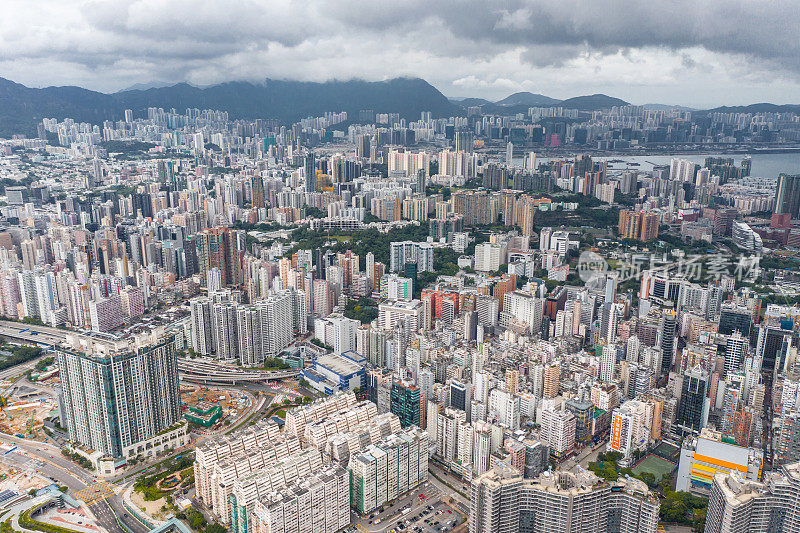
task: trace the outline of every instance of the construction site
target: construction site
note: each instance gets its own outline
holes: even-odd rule
[[[42,389],[29,386],[20,381],[15,385],[5,389],[6,395],[0,396],[0,432],[36,440],[46,441],[47,436],[43,430],[45,418],[58,417],[58,406],[54,396]]]
[[[20,494],[26,494],[33,490],[38,490],[52,484],[52,480],[41,475],[36,472],[32,465],[29,467],[14,465],[6,461],[0,460],[0,492],[9,491]],[[7,451],[0,449],[0,452]]]
[[[181,384],[181,399],[185,416],[189,421],[205,427],[210,427],[226,420],[235,419],[246,405],[246,397],[239,392],[221,389],[211,389],[204,387]]]

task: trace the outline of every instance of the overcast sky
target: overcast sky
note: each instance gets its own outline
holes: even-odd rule
[[[796,1],[744,0],[549,0],[545,1],[445,0],[113,0],[3,0],[0,15],[0,76],[31,86],[76,85],[109,93],[138,83],[186,81],[200,85],[236,80],[259,80],[266,77],[316,81],[357,78],[378,80],[401,76],[421,76],[450,97],[475,96],[496,99],[524,90],[561,98],[601,92],[636,103],[661,103],[705,107],[763,102],[800,103],[800,8]]]

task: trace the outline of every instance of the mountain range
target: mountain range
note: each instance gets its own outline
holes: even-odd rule
[[[783,105],[768,103],[757,103],[744,106],[723,106],[711,109],[700,111],[701,114],[714,112],[729,113],[772,113],[789,112],[800,113],[800,105],[794,104],[781,104]]]
[[[418,78],[397,78],[385,81],[371,82],[361,80],[310,82],[267,79],[259,83],[237,81],[202,87],[181,83],[170,85],[160,81],[135,85],[128,89],[109,94],[72,86],[31,88],[0,77],[0,137],[7,137],[15,133],[36,134],[36,124],[44,118],[72,118],[77,121],[98,124],[105,120],[121,120],[126,109],[132,109],[136,118],[146,116],[148,106],[183,111],[189,108],[227,110],[231,119],[275,118],[285,123],[290,123],[309,116],[319,116],[329,111],[347,111],[351,121],[356,121],[360,110],[371,110],[377,113],[395,112],[408,119],[417,119],[422,111],[429,111],[436,117],[465,115],[469,107],[480,106],[483,113],[508,115],[527,112],[528,108],[557,106],[585,111],[591,111],[629,104],[623,100],[602,94],[580,96],[562,100],[528,92],[518,92],[496,102],[480,98],[449,99],[425,80]],[[780,105],[761,103],[748,106],[722,107],[698,112],[800,112],[800,105]],[[651,110],[677,107],[658,104],[646,104]]]
[[[527,92],[517,92],[501,100],[494,102],[480,98],[466,98],[459,100],[450,100],[464,108],[479,106],[485,114],[507,114],[526,113],[529,107],[547,107],[558,106],[586,111],[591,111],[629,104],[623,100],[601,94],[597,94],[582,96],[561,100],[538,94]]]
[[[174,108],[182,113],[188,108],[227,110],[231,119],[275,118],[288,123],[310,116],[319,116],[330,111],[347,111],[349,116],[358,118],[358,110],[370,109],[376,112],[397,112],[408,118],[418,118],[421,111],[431,111],[436,117],[462,114],[464,109],[451,102],[435,88],[424,80],[417,78],[399,78],[378,82],[357,80],[317,83],[266,79],[263,83],[241,82],[229,82],[202,88],[185,83],[170,86],[128,90],[108,94],[71,86],[60,87],[32,88],[0,78],[0,138],[15,133],[35,133],[37,122],[46,117],[61,119],[69,117],[81,122],[100,123],[104,120],[118,120],[124,117],[124,109],[132,109],[136,118],[146,116],[148,107]]]

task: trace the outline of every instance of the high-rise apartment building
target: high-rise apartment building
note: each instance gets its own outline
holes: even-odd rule
[[[504,248],[501,244],[495,243],[483,243],[475,246],[475,270],[482,272],[493,272],[498,270],[504,261]]]
[[[420,389],[414,384],[407,382],[396,380],[391,384],[391,412],[398,416],[401,422],[403,428],[413,425],[419,426],[421,418],[421,400]]]
[[[648,241],[658,237],[659,225],[659,215],[652,213],[647,213],[625,210],[620,210],[618,228],[618,233],[620,238],[644,241]]]
[[[470,493],[470,510],[469,529],[470,533],[489,533],[516,532],[520,531],[519,513],[523,479],[519,472],[506,463],[500,462],[493,468],[472,481]]]
[[[206,297],[199,297],[193,299],[189,302],[191,315],[193,348],[198,354],[205,355],[210,355],[216,353],[216,349],[213,322],[213,304],[210,298]]]
[[[424,242],[403,241],[390,243],[390,272],[403,272],[406,264],[411,263],[416,264],[417,272],[422,272],[433,271],[433,247],[428,243]]]
[[[779,419],[776,421],[777,429],[777,438],[775,454],[775,462],[779,464],[783,463],[794,462],[800,460],[800,411],[795,407],[784,406]]]
[[[237,360],[243,366],[261,365],[266,357],[274,357],[289,345],[294,338],[295,329],[299,330],[307,315],[302,296],[290,289],[270,294],[248,306],[240,304],[230,298],[238,291],[223,291],[213,294],[211,298],[205,296],[190,300],[192,343],[192,348],[198,353],[205,355],[214,355],[218,358],[226,360]]]
[[[213,318],[214,336],[216,340],[216,355],[219,359],[226,360],[232,360],[236,358],[239,352],[239,345],[237,317],[238,304],[230,301],[214,305],[212,314]]]
[[[296,480],[288,484],[280,490],[274,491],[264,496],[255,503],[252,511],[254,530],[275,533],[340,531],[350,525],[350,490],[347,470],[335,464],[304,478]]]
[[[558,395],[561,373],[561,366],[559,362],[551,362],[553,363],[548,363],[543,372],[543,392],[544,398],[553,398]]]
[[[515,369],[507,369],[505,372],[505,386],[507,391],[512,395],[516,395],[519,390],[519,370]]]
[[[59,366],[64,414],[70,440],[115,458],[150,454],[143,447],[137,445],[176,425],[181,418],[180,394],[174,336],[154,334],[115,342],[99,340],[76,335],[68,335],[64,345],[54,349]]]
[[[438,414],[436,425],[437,454],[448,463],[457,459],[459,439],[458,440],[459,426],[467,422],[467,417],[465,412],[457,409],[448,408]]]
[[[315,155],[314,153],[310,153],[305,157],[303,169],[304,167],[305,191],[308,192],[317,192],[318,190]]]
[[[629,462],[635,451],[645,452],[649,441],[650,429],[645,425],[648,418],[652,419],[652,415],[648,416],[648,407],[646,403],[635,400],[629,400],[612,412],[611,427],[611,435],[606,450],[622,453],[624,462]]]
[[[250,177],[251,191],[251,199],[253,208],[258,209],[266,207],[263,180],[260,174],[255,174]]]
[[[617,353],[617,346],[612,344],[613,345],[601,345],[601,352],[600,379],[605,382],[609,382],[613,380],[615,372]]]
[[[417,486],[426,482],[428,478],[428,441],[427,434],[418,428],[411,428],[398,434],[390,435],[377,444],[369,446],[362,451],[352,456],[349,463],[352,507],[361,514],[368,513],[377,508],[400,497]]]
[[[453,193],[452,198],[454,212],[463,215],[464,219],[464,225],[491,224],[497,220],[498,213],[497,204],[491,201],[488,195],[484,191],[464,190],[460,190]]]
[[[675,424],[685,432],[699,432],[704,426],[707,420],[708,401],[707,401],[709,374],[698,365],[685,373],[683,377],[682,388]]]
[[[320,451],[315,448],[291,451],[289,455],[283,455],[282,446],[278,446],[276,452],[272,452],[267,446],[253,457],[255,469],[251,469],[249,463],[252,459],[244,452],[236,455],[236,467],[241,469],[243,475],[239,476],[228,468],[223,475],[218,490],[214,492],[215,502],[214,512],[223,524],[229,527],[232,533],[247,533],[255,530],[258,518],[253,512],[258,501],[299,481],[310,478],[316,473],[325,470]],[[229,464],[233,463],[233,459],[222,459]],[[265,463],[258,465],[261,458],[267,459]],[[348,490],[341,487],[337,485],[337,490]],[[332,506],[331,511],[337,508]]]
[[[221,277],[221,283],[223,287],[241,285],[242,278],[241,258],[244,252],[240,248],[239,240],[236,232],[230,228],[209,228],[197,234],[197,251],[202,284],[207,284],[208,272],[215,268],[219,270]]]
[[[610,531],[625,533],[655,533],[658,528],[660,504],[644,483],[630,477],[611,483],[603,482],[592,473],[582,470],[577,474],[566,472],[546,472],[531,480],[525,480],[516,469],[504,462],[498,462],[494,468],[473,479],[471,486],[469,533],[578,533],[604,533]]]
[[[664,309],[661,315],[659,327],[658,338],[662,356],[661,361],[661,372],[666,375],[672,370],[673,364],[673,359],[675,351],[675,338],[677,322],[676,314],[674,309]]]
[[[592,440],[592,422],[594,414],[594,406],[591,402],[585,401],[581,401],[577,399],[572,399],[565,402],[565,410],[569,411],[575,418],[576,425],[575,432],[575,442],[579,444],[586,444]]]
[[[541,415],[541,430],[540,437],[543,443],[547,445],[550,449],[552,454],[558,457],[564,456],[573,450],[575,442],[576,428],[576,420],[574,415],[569,411],[565,410],[543,409]]]
[[[787,465],[783,465],[779,470],[766,473],[764,481],[760,482],[746,479],[738,472],[714,474],[707,513],[705,533],[762,533],[800,531],[800,464],[795,463]]]
[[[731,335],[735,331],[739,331],[743,337],[749,337],[753,318],[753,311],[744,305],[740,305],[734,302],[725,302],[721,305],[718,332],[725,335]]]
[[[241,305],[237,307],[237,315],[236,320],[238,347],[238,355],[240,362],[243,366],[254,366],[263,363],[264,359],[263,344],[264,337],[262,329],[262,324],[261,313],[258,307],[254,306]]]
[[[254,504],[252,514],[255,531],[267,531],[271,533],[286,533],[304,531],[338,531],[350,525],[350,498],[349,483],[347,471],[338,465],[333,465],[302,479],[298,479],[279,490],[264,496]]]
[[[774,213],[779,214],[787,213],[793,218],[800,216],[800,175],[779,174],[775,195],[775,204]]]
[[[499,389],[493,389],[489,394],[488,412],[494,417],[499,425],[513,431],[519,428],[520,420],[520,397],[517,395],[513,395],[506,391]]]
[[[278,293],[274,293],[264,299],[257,302],[257,306],[261,313],[261,330],[263,337],[262,351],[265,357],[273,357],[279,353],[293,341],[293,302],[291,290]]]

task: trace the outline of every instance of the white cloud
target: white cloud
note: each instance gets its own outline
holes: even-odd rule
[[[86,2],[39,0],[34,10],[28,0],[5,0],[0,25],[0,76],[30,85],[75,84],[98,90],[111,91],[150,80],[187,81],[202,85],[238,79],[286,78],[313,81],[354,78],[383,79],[404,75],[423,77],[448,95],[499,98],[521,89],[559,98],[602,91],[636,103],[659,102],[704,106],[770,101],[797,102],[800,47],[795,28],[800,27],[800,11],[790,2],[752,3],[739,0],[648,2],[629,0],[560,0],[462,0],[457,2],[338,0],[96,0]]]

